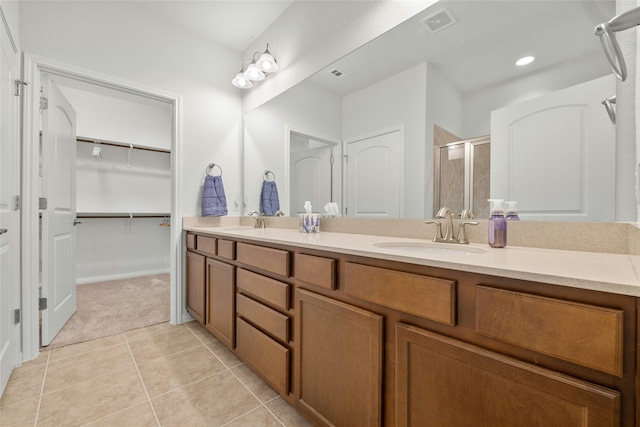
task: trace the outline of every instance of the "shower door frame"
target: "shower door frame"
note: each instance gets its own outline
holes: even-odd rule
[[[473,186],[474,161],[475,149],[477,145],[491,144],[491,137],[489,135],[452,142],[434,147],[434,194],[433,215],[434,218],[441,206],[441,196],[440,192],[441,176],[441,162],[442,160],[441,149],[455,147],[460,145],[464,145],[464,150],[463,209],[468,209],[473,210],[474,203]]]

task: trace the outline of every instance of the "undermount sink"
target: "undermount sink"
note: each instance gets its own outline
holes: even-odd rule
[[[466,255],[483,254],[488,250],[484,249],[463,244],[454,244],[430,242],[397,242],[386,242],[374,243],[373,245],[377,247],[406,253],[415,254],[462,254]]]

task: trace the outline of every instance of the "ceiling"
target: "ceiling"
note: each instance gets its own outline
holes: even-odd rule
[[[294,0],[195,0],[181,0],[159,1],[149,0],[151,1],[135,1],[137,6],[172,23],[192,31],[214,42],[238,52],[242,52],[284,12]]]
[[[313,76],[311,81],[342,96],[426,61],[435,67],[463,92],[550,69],[579,58],[595,57],[607,63],[598,39],[593,33],[595,26],[615,16],[615,0],[530,0],[486,1],[442,0]],[[432,34],[419,22],[446,7],[456,22]],[[536,61],[527,67],[515,67],[515,60],[526,55],[536,55]],[[335,68],[347,76],[338,79],[329,73]]]

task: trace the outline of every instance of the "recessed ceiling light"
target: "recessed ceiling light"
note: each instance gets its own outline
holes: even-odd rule
[[[525,56],[516,61],[515,65],[520,66],[528,65],[528,64],[532,63],[535,59],[535,57],[533,56]]]

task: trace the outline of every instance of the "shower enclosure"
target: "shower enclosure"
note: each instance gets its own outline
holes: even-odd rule
[[[434,147],[434,194],[433,215],[435,216],[440,208],[446,206],[453,212],[459,215],[463,209],[470,209],[476,218],[489,218],[489,206],[488,202],[490,186],[490,136],[484,136],[475,138],[453,142]]]

